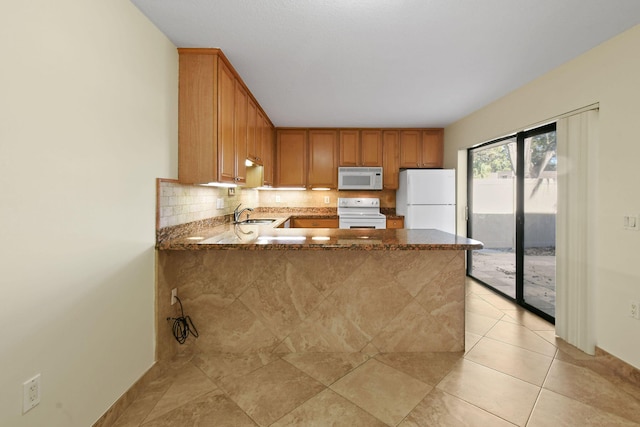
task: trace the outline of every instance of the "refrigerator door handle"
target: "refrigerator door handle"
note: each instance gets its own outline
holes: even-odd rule
[[[465,221],[468,221],[469,219],[469,210],[468,206],[465,206]]]

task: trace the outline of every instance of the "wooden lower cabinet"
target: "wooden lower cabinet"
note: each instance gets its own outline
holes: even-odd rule
[[[339,222],[338,218],[297,218],[295,217],[290,219],[291,223],[290,224],[291,228],[339,228]]]
[[[387,218],[386,221],[386,228],[389,229],[403,229],[404,227],[404,218]]]

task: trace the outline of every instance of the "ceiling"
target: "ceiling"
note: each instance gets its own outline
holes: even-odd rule
[[[177,47],[220,47],[276,126],[326,127],[443,127],[467,115],[640,22],[640,1],[635,0],[162,0],[131,0]]]

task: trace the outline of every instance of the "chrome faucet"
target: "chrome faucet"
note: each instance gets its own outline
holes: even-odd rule
[[[240,208],[241,204],[239,204],[234,210],[234,223],[238,223],[240,218],[240,217],[244,211],[248,211],[252,212],[254,210],[251,208],[245,208],[241,210],[237,210]],[[247,219],[249,219],[249,212],[247,215]]]

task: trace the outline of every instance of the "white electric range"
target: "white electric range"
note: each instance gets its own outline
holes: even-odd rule
[[[386,216],[380,213],[380,200],[377,198],[338,198],[337,212],[339,217],[339,228],[344,229],[364,228],[379,229],[386,229]]]

